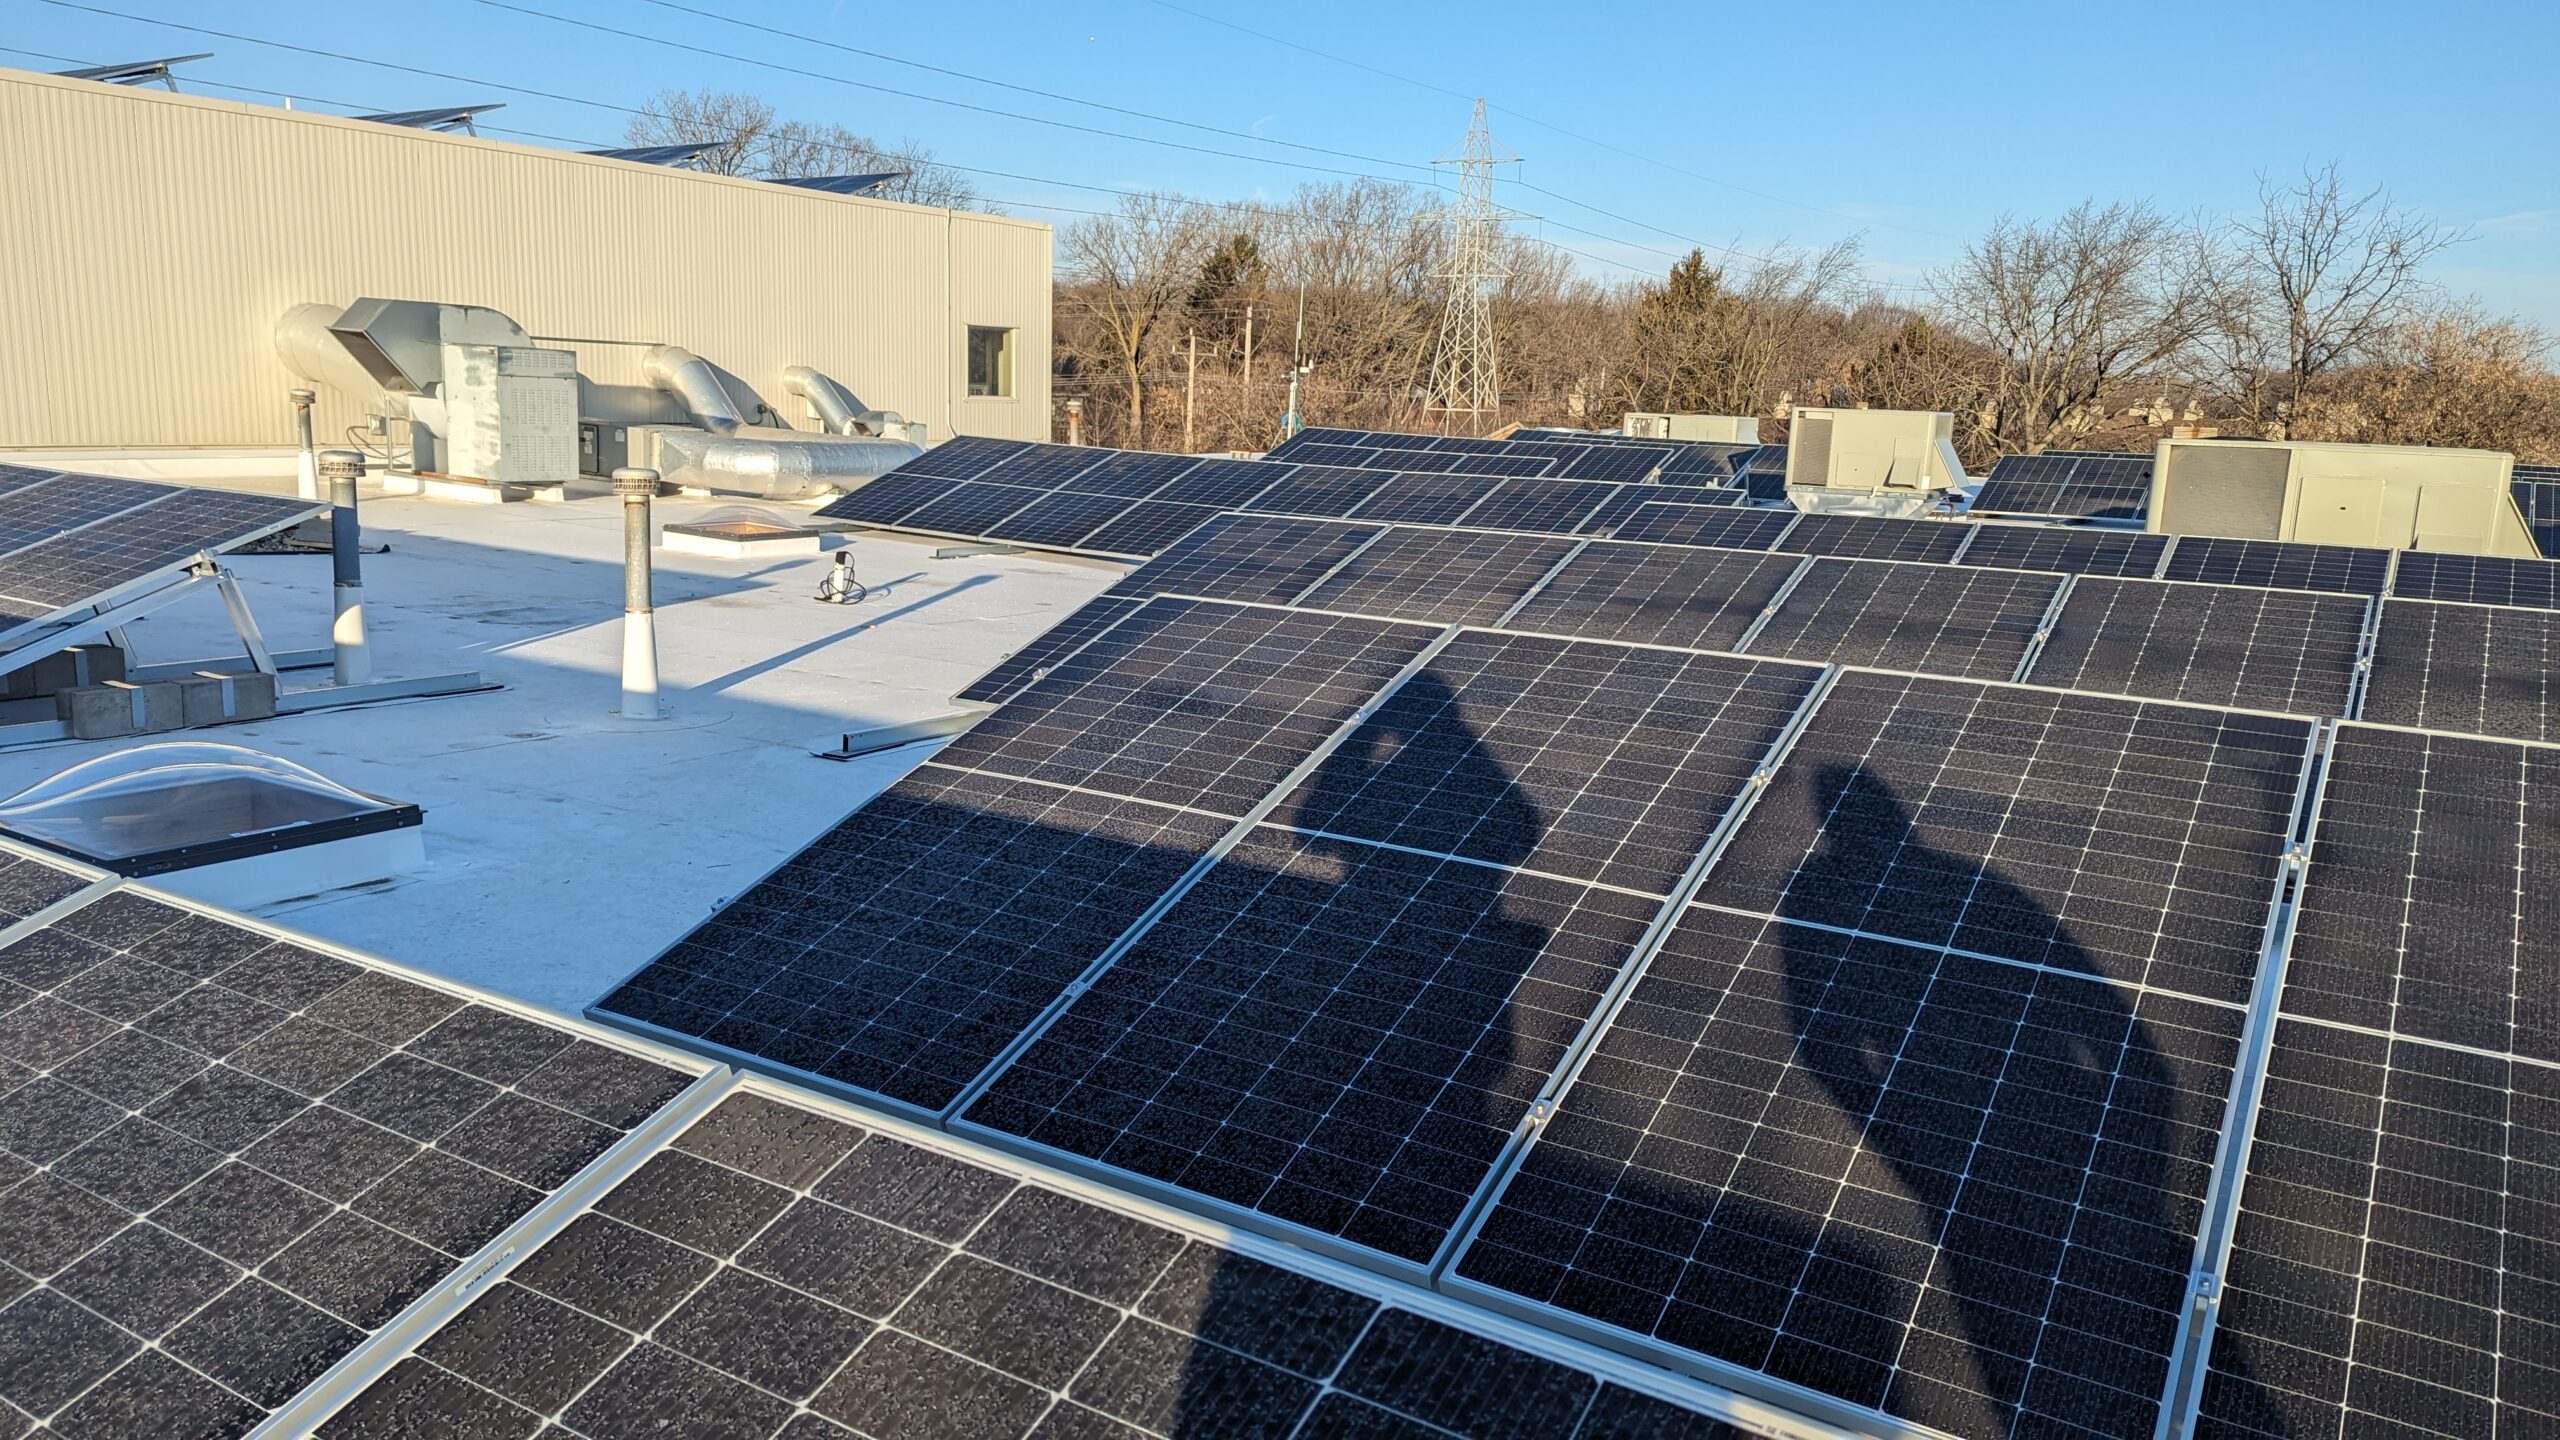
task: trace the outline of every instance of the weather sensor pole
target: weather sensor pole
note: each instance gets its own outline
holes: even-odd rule
[[[1493,198],[1495,166],[1518,163],[1520,158],[1497,144],[1489,134],[1483,100],[1476,100],[1469,131],[1460,149],[1433,162],[1455,168],[1458,178],[1457,203],[1439,212],[1449,232],[1448,294],[1424,406],[1426,418],[1435,410],[1444,429],[1463,413],[1469,434],[1480,434],[1498,412],[1499,369],[1491,312],[1492,298],[1508,275],[1496,250],[1501,224],[1508,214]]]

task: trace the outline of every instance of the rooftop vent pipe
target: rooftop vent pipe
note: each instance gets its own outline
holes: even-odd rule
[[[676,398],[694,424],[716,435],[731,435],[746,424],[712,366],[688,350],[674,345],[656,345],[645,350],[641,358],[642,373],[652,385]]]

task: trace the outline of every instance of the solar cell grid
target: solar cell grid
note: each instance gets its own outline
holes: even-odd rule
[[[1645,503],[1607,534],[1618,540],[1663,544],[1709,546],[1737,549],[1765,550],[1774,547],[1798,517],[1791,512],[1764,510],[1738,510],[1727,507]]]
[[[2147,510],[2152,456],[2094,452],[2050,452],[2033,456],[2002,456],[1996,463],[1971,505],[1974,512],[2043,515],[2080,519],[2139,520]]]
[[[1648,480],[1672,456],[1671,448],[1630,445],[1591,446],[1585,453],[1552,472],[1562,478],[1626,482]]]
[[[2549,978],[2560,971],[2560,937],[2552,899],[2560,868],[2550,837],[2560,833],[2559,756],[2537,746],[2348,726],[2337,733],[2301,896],[2282,1003],[2285,1014],[2560,1062],[2560,1004]]]
[[[758,1063],[938,1112],[1073,982],[1228,829],[1227,822],[1195,813],[926,764],[914,771],[728,905],[597,1003],[599,1018],[636,1022],[749,1057]]]
[[[177,493],[174,487],[90,475],[66,475],[11,492],[6,512],[0,515],[0,555],[10,554],[73,530]]]
[[[1251,499],[1287,473],[1285,467],[1263,462],[1213,458],[1200,463],[1160,489],[1150,498],[1162,502],[1233,507]]]
[[[1960,1435],[2149,1434],[2157,1418],[2242,1020],[2236,1009],[2156,993],[2135,995],[2097,980],[1694,908],[1668,938],[1453,1268],[1466,1281]]]
[[[553,1433],[612,1440],[653,1429],[688,1435],[1116,1436],[1333,1434],[1492,1433],[1507,1425],[1577,1440],[1724,1436],[1725,1428],[1591,1375],[1192,1236],[796,1101],[750,1089],[734,1095],[500,1279],[319,1431],[328,1440],[414,1434],[422,1417],[468,1419],[477,1434]]]
[[[2349,703],[2369,602],[2356,596],[2133,580],[2083,578],[2076,583],[2029,675],[2037,684],[2318,716],[2343,716]]]
[[[817,517],[865,524],[894,525],[927,504],[953,493],[963,482],[936,473],[919,473],[915,467],[920,461],[868,481],[816,511]]]
[[[1026,444],[1013,455],[968,477],[1030,488],[1058,489],[1075,475],[1101,464],[1116,452],[1081,446]]]
[[[1085,536],[1078,542],[1079,548],[1116,555],[1153,556],[1167,550],[1216,518],[1220,511],[1214,506],[1140,501],[1130,507],[1117,518]]]
[[[1341,516],[1357,506],[1384,484],[1389,472],[1338,466],[1305,464],[1242,507],[1255,512],[1315,516]]]
[[[1003,520],[1044,498],[1044,492],[1027,488],[979,482],[961,482],[944,495],[907,514],[897,523],[904,528],[960,536],[982,536]]]
[[[1433,474],[1396,474],[1350,511],[1352,518],[1423,524],[1452,524],[1483,499],[1498,482],[1478,475]]]
[[[1310,608],[1338,610],[1402,619],[1478,625],[1496,623],[1530,593],[1578,543],[1568,538],[1398,527],[1360,552],[1296,603]]]
[[[2549,561],[2409,551],[2399,553],[2390,590],[2395,597],[2560,610],[2560,565]]]
[[[0,494],[5,494],[60,477],[60,472],[8,464],[0,464]]]
[[[1662,468],[1659,478],[1666,483],[1686,478],[1721,480],[1735,476],[1757,446],[1708,442],[1694,442],[1680,446]]]
[[[984,529],[986,538],[1065,548],[1077,546],[1085,536],[1099,530],[1135,503],[1123,496],[1053,490]]]
[[[2541,554],[2546,558],[2560,556],[2560,468],[2516,465],[2511,490]]]
[[[1553,479],[1516,479],[1503,482],[1463,517],[1463,523],[1477,527],[1563,534],[1574,533],[1615,491],[1608,485]]]
[[[1975,526],[1937,522],[1881,519],[1835,514],[1805,514],[1781,542],[1786,550],[1814,555],[1921,562],[1944,562],[1953,558]]]
[[[2560,1242],[2560,1210],[2547,1201],[2560,1177],[2560,1070],[2291,1020],[2278,1025],[2204,1386],[2199,1435],[2531,1435],[2560,1427],[2552,1335],[2560,1317],[2548,1257]]]
[[[1093,467],[1081,471],[1064,483],[1067,489],[1134,499],[1151,496],[1203,464],[1197,457],[1137,452],[1115,453]],[[993,478],[1005,479],[1003,471]]]
[[[1661,503],[1695,506],[1737,506],[1749,498],[1743,490],[1673,484],[1623,485],[1579,526],[1581,534],[1612,534],[1646,504]]]
[[[1740,479],[1755,501],[1781,503],[1785,498],[1786,445],[1765,445],[1752,452]]]
[[[1264,828],[1247,837],[1065,1011],[964,1111],[965,1120],[1417,1266],[1428,1263],[1643,933],[1659,902],[1563,880]]]
[[[2169,543],[2167,535],[2010,525],[1983,525],[1958,559],[1962,565],[2037,570],[2086,575],[2148,577],[2156,571]]]
[[[1507,623],[1510,628],[1609,640],[1713,650],[1732,650],[1798,567],[1806,563],[1801,557],[1704,548],[1641,545],[1602,541],[1585,547]]]
[[[38,615],[87,601],[126,584],[185,563],[198,553],[227,547],[286,526],[312,513],[318,507],[305,501],[205,490],[175,490],[146,506],[94,522],[71,533],[20,550],[0,559],[0,593],[19,613]]]
[[[1458,638],[1391,695],[1274,813],[1275,822],[1668,896],[1809,693],[1817,669],[1531,636],[1472,631]]]
[[[1160,594],[1188,594],[1243,601],[1285,603],[1295,598],[1360,547],[1384,532],[1385,526],[1251,516],[1234,516],[1212,521],[1192,531],[1150,563],[1132,572],[1105,593],[1117,597],[1149,597]]]
[[[23,920],[79,891],[89,882],[79,874],[51,860],[0,847],[0,930]]]
[[[957,479],[973,479],[1037,446],[1030,442],[984,437],[957,436],[933,447],[890,473],[897,476],[935,476]]]
[[[2381,723],[2537,740],[2560,739],[2560,726],[2555,726],[2553,683],[2560,664],[2560,612],[2393,599],[2384,601],[2361,718]]]
[[[1246,813],[1421,651],[1436,633],[1432,627],[1315,613],[1169,599],[1150,602],[937,753],[937,763],[1236,815]]]
[[[1062,658],[1143,606],[1141,599],[1103,597],[1087,603],[1033,639],[955,696],[959,700],[998,705],[1048,672]]]
[[[1731,908],[2093,973],[2106,978],[2235,1004],[2250,994],[2312,728],[2310,722],[2002,686],[1851,671],[1832,687],[1699,892],[1699,899]],[[2033,904],[2022,907],[1969,882],[1987,873]]]
[[[2024,571],[1986,570],[1822,558],[1813,561],[1746,648],[1753,654],[2006,680],[2015,675],[2063,578]]]
[[[2381,595],[2393,553],[2387,550],[2191,536],[2179,536],[2170,551],[2161,578],[2274,588]]]
[[[0,1050],[11,1062],[0,1085],[0,1151],[10,1187],[0,1197],[0,1245],[13,1281],[0,1314],[0,1397],[59,1436],[240,1434],[259,1422],[690,1084],[694,1074],[526,1017],[121,890],[0,951]]]

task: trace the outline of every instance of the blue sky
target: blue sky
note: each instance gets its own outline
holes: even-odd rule
[[[2476,233],[2436,269],[2447,288],[2560,330],[2560,107],[2553,104],[2560,7],[2537,3],[2158,3],[2145,7],[2026,4],[1773,6],[1297,3],[1246,7],[1201,0],[903,5],[682,0],[687,9],[635,0],[416,0],[398,5],[291,6],[210,0],[94,0],[94,9],[0,0],[0,63],[53,68],[25,51],[87,60],[217,51],[189,72],[197,92],[262,101],[211,81],[384,110],[498,99],[488,125],[604,144],[619,140],[625,115],[504,86],[629,106],[668,86],[755,90],[787,114],[926,143],[973,178],[1003,208],[1063,222],[1113,199],[1072,185],[1171,189],[1213,200],[1277,196],[1331,168],[1406,178],[1461,137],[1471,95],[1488,99],[1496,136],[1525,159],[1513,173],[1553,195],[1505,186],[1504,197],[1599,278],[1655,271],[1693,242],[1756,249],[1858,236],[1877,282],[1908,286],[2001,212],[2045,216],[2086,197],[2146,199],[2168,212],[2222,215],[2251,203],[2256,175],[2337,159],[2353,183],[2388,185],[2402,202]],[[467,77],[451,81],[139,22],[142,15]],[[886,56],[1146,113],[1122,115],[895,63]],[[746,58],[733,61],[524,14],[537,10]],[[1291,149],[1145,118],[1160,117],[1359,157]]]

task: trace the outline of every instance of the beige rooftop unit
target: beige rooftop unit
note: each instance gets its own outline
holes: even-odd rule
[[[1799,407],[1793,411],[1785,476],[1786,494],[1799,510],[1909,516],[1927,508],[1940,494],[1964,483],[1967,477],[1952,444],[1952,413]]]
[[[2157,448],[2146,524],[2154,532],[2246,539],[2264,539],[2524,558],[2539,557],[2529,524],[2511,496],[2512,455],[2496,451],[2335,443],[2166,439]]]
[[[1648,412],[1628,412],[1621,417],[1621,430],[1629,437],[1664,440],[1759,444],[1758,423],[1756,417]]]

